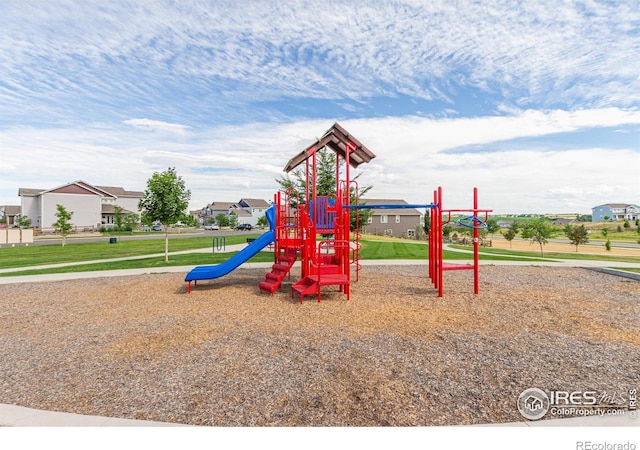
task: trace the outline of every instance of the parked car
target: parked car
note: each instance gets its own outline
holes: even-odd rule
[[[250,224],[240,224],[235,227],[235,230],[242,231],[251,231],[253,228],[254,227]]]
[[[180,221],[179,221],[175,223],[174,226],[175,227],[183,227],[186,225],[184,224]]]
[[[219,226],[217,225],[207,224],[209,225],[205,225],[204,228],[206,230],[219,230]]]
[[[151,231],[162,231],[162,226],[160,224],[157,224],[153,225],[151,229],[153,230]]]

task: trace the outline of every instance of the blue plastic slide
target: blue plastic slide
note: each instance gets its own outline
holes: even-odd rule
[[[243,249],[228,260],[218,265],[200,266],[194,268],[185,276],[185,281],[213,279],[226,275],[248,260],[269,244],[274,242],[275,232],[270,230],[266,232],[252,242]]]
[[[266,246],[274,242],[275,238],[275,206],[271,206],[265,213],[271,230],[266,232],[256,239],[235,255],[228,260],[218,265],[198,266],[191,270],[185,277],[186,282],[197,280],[214,279],[226,275],[235,269],[255,255]]]

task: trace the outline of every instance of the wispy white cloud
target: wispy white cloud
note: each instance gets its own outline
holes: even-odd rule
[[[637,134],[640,111],[640,86],[637,57],[640,52],[640,11],[635,0],[615,2],[487,1],[472,2],[430,1],[257,1],[244,4],[231,1],[177,2],[24,1],[7,0],[0,18],[0,203],[14,203],[18,187],[51,187],[79,178],[98,184],[118,184],[140,190],[152,172],[174,165],[190,185],[194,207],[213,200],[235,200],[242,196],[271,198],[286,161],[331,125],[333,115],[379,156],[364,168],[361,181],[375,185],[372,195],[427,202],[433,187],[442,184],[451,203],[464,203],[476,184],[488,205],[503,211],[575,208],[585,213],[592,204],[607,201],[634,201],[640,176],[639,141],[627,138],[623,146],[565,140],[572,131],[616,129]],[[519,142],[517,153],[506,150],[512,141],[544,138],[548,141]],[[397,115],[392,99],[409,104],[407,111]],[[621,160],[625,164],[625,176],[612,176]],[[552,136],[565,137],[561,145],[552,143]]]
[[[374,185],[369,197],[399,198],[418,203],[431,201],[433,189],[440,185],[444,187],[448,207],[469,207],[473,186],[479,187],[483,205],[501,212],[588,212],[593,205],[610,201],[638,202],[637,181],[640,177],[640,148],[605,148],[594,146],[560,149],[551,144],[520,147],[517,152],[506,152],[498,143],[520,138],[546,136],[601,127],[612,129],[623,126],[640,128],[640,111],[609,109],[568,112],[557,110],[547,112],[521,111],[511,116],[450,119],[430,119],[422,117],[348,120],[340,123],[378,155],[372,162],[359,168],[361,183]],[[193,193],[191,208],[200,207],[214,200],[235,201],[242,197],[272,198],[287,161],[331,126],[331,121],[317,120],[274,125],[269,123],[217,127],[204,130],[192,130],[180,140],[166,140],[165,136],[123,127],[116,132],[101,127],[79,130],[14,130],[3,135],[6,152],[0,171],[0,203],[14,203],[18,187],[52,187],[77,178],[98,184],[116,185],[142,190],[153,171],[175,167]],[[624,161],[624,176],[620,175],[620,163]],[[475,152],[476,146],[484,146],[482,152]],[[24,160],[42,162],[25,165]]]
[[[189,110],[179,104],[185,100],[202,111],[232,112],[235,104],[292,98],[357,99],[404,94],[416,98],[452,101],[463,87],[472,87],[517,106],[574,107],[632,106],[640,100],[640,81],[637,75],[637,55],[640,51],[639,12],[636,2],[445,2],[381,1],[373,3],[351,2],[252,2],[244,8],[233,2],[180,3],[158,2],[23,2],[7,3],[0,25],[4,31],[0,39],[1,78],[0,97],[4,100],[29,99],[62,114],[53,104],[71,94],[105,102],[98,108],[115,115],[122,102],[132,102],[144,110],[152,109],[183,124]]]
[[[130,125],[136,128],[145,130],[154,131],[161,131],[179,134],[184,136],[185,132],[191,127],[185,125],[170,123],[154,120],[143,118],[145,119],[129,119],[122,122],[125,124]]]

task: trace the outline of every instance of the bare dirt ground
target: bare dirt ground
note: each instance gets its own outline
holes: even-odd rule
[[[579,245],[577,253],[582,254],[591,254],[615,256],[635,256],[640,258],[640,247],[636,248],[612,247],[610,251],[607,251],[604,245]],[[501,248],[515,250],[519,251],[540,252],[540,248],[539,244],[524,240],[514,240],[510,243],[501,236],[491,237],[492,248]],[[566,243],[548,243],[543,245],[544,253],[551,252],[576,253],[576,246]]]
[[[517,396],[525,389],[623,391],[640,386],[640,283],[583,269],[539,267],[482,267],[480,294],[474,297],[470,272],[445,272],[445,298],[438,298],[427,277],[425,266],[364,266],[348,302],[344,295],[328,287],[320,304],[310,297],[300,306],[286,288],[272,296],[258,293],[257,283],[264,278],[265,269],[239,269],[227,277],[198,285],[188,296],[182,274],[150,275],[0,286],[0,403],[84,414],[217,426],[413,426],[497,423],[523,420],[516,408]]]

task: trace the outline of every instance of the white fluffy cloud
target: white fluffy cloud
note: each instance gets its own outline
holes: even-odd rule
[[[540,112],[523,111],[511,116],[452,119],[430,119],[418,117],[346,120],[340,124],[377,154],[375,159],[359,168],[361,183],[374,185],[369,197],[402,198],[410,202],[425,203],[431,201],[433,189],[443,185],[447,207],[470,207],[472,187],[479,187],[482,206],[501,212],[588,212],[593,205],[610,201],[639,202],[636,183],[640,178],[640,148],[618,148],[582,147],[573,149],[533,146],[507,152],[500,147],[493,151],[491,145],[518,138],[543,136],[596,127],[637,126],[640,122],[640,112],[615,109]],[[1,203],[15,203],[18,186],[47,188],[78,179],[97,184],[121,185],[129,189],[144,189],[146,181],[153,171],[175,166],[193,193],[191,208],[198,208],[214,200],[235,201],[242,197],[272,198],[286,162],[330,127],[332,121],[297,121],[280,125],[262,124],[194,130],[173,140],[142,130],[121,127],[117,132],[97,128],[89,130],[15,130],[2,136],[5,147],[0,185]],[[624,176],[620,176],[620,164],[624,164]],[[22,167],[21,172],[14,172],[11,167]]]

